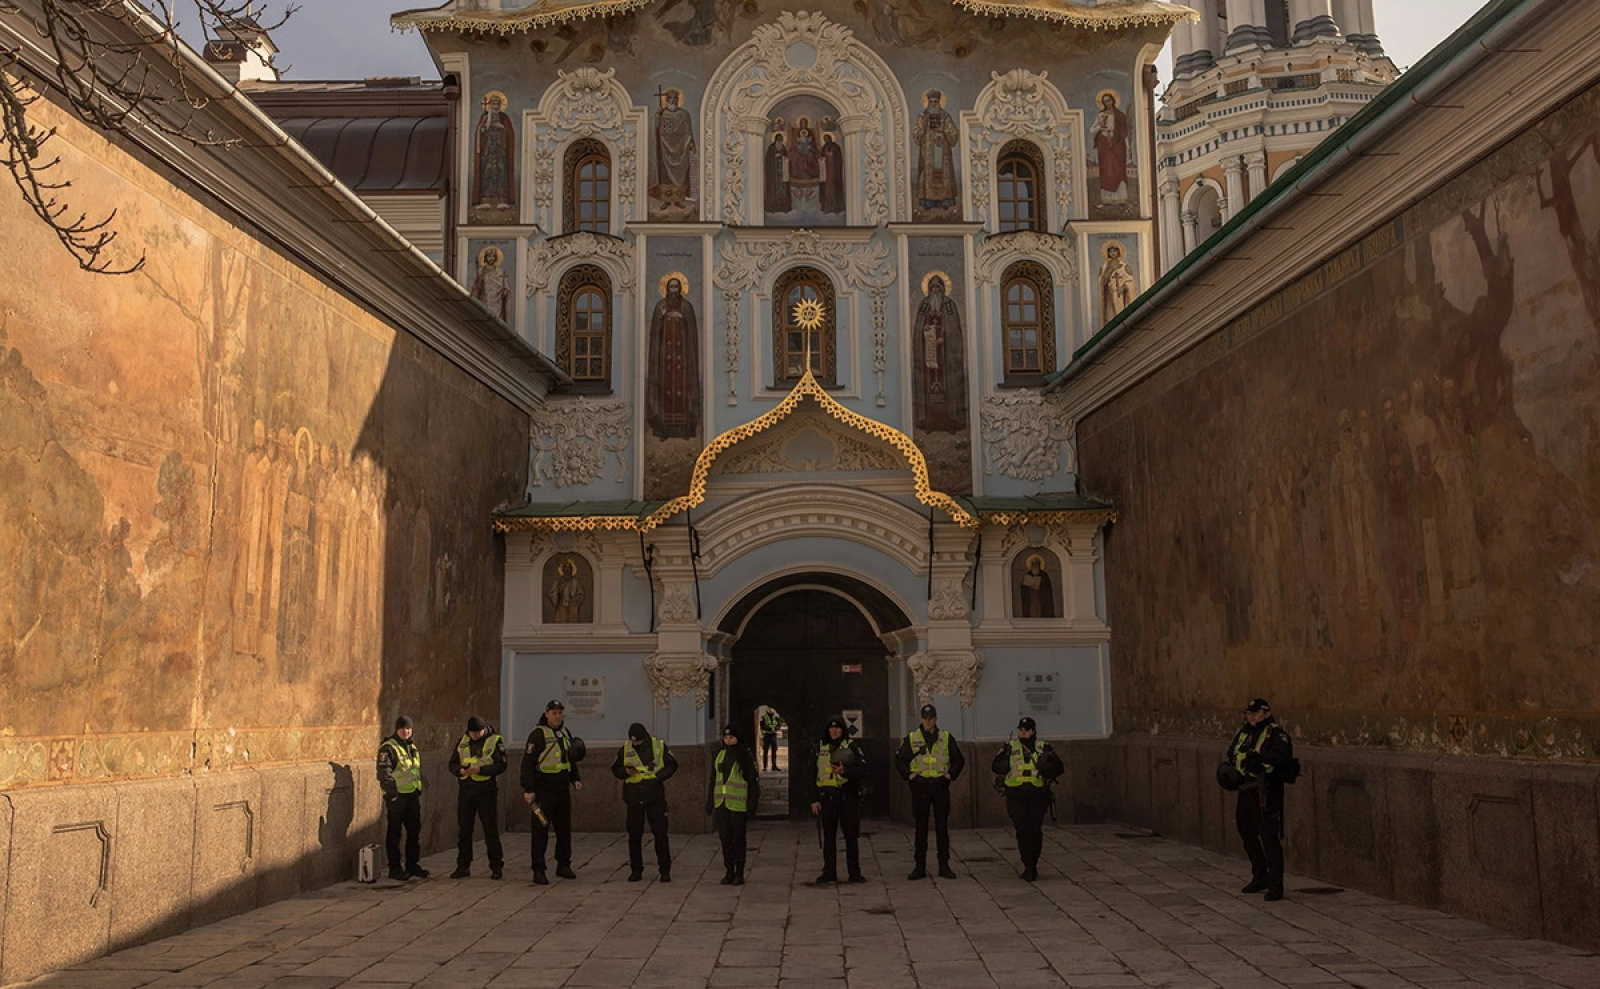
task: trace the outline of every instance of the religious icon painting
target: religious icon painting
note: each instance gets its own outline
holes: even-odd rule
[[[1138,240],[1134,234],[1107,236],[1092,236],[1089,242],[1092,255],[1098,259],[1096,286],[1094,290],[1095,327],[1103,326],[1129,306],[1142,290],[1138,269]]]
[[[948,110],[945,92],[931,88],[922,94],[923,108],[913,128],[913,219],[917,222],[959,222],[962,218],[959,172],[959,126]]]
[[[1129,114],[1123,109],[1124,101],[1115,90],[1105,89],[1096,94],[1092,120],[1089,131],[1089,166],[1088,195],[1092,219],[1112,219],[1137,217],[1139,210],[1135,149]]]
[[[515,296],[513,290],[515,276],[516,242],[508,239],[469,241],[467,258],[469,266],[467,283],[470,287],[470,294],[493,315],[510,326],[515,316]]]
[[[778,102],[769,113],[763,161],[763,202],[765,223],[780,226],[814,226],[845,225],[851,184],[845,163],[842,135],[837,126],[839,111],[830,103],[814,96],[794,96]]]
[[[1012,618],[1025,619],[1052,618],[1061,616],[1060,583],[1061,568],[1057,556],[1048,549],[1030,547],[1017,554],[1011,564]]]
[[[588,624],[593,622],[594,579],[592,565],[578,553],[558,553],[547,560],[543,568],[541,587],[542,605],[542,620],[544,624]]]
[[[698,188],[699,159],[696,130],[691,112],[684,106],[685,98],[681,89],[665,88],[657,92],[657,107],[652,121],[650,158],[649,213],[651,221],[694,221],[699,217]]]
[[[517,197],[517,164],[515,130],[508,109],[508,99],[502,91],[491,91],[482,98],[481,112],[474,127],[472,140],[473,159],[468,191],[471,217],[474,222],[496,223],[515,222]]]

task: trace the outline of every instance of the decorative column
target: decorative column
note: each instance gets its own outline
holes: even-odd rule
[[[1176,23],[1173,30],[1173,72],[1175,78],[1182,78],[1194,74],[1193,55],[1196,45],[1198,25],[1186,18]],[[1193,4],[1187,0],[1180,0],[1181,5],[1193,8]]]
[[[1193,251],[1197,245],[1197,235],[1198,215],[1196,211],[1188,210],[1181,213],[1182,223],[1184,251],[1185,256]]]
[[[1244,208],[1248,200],[1245,195],[1243,160],[1238,156],[1233,156],[1223,161],[1226,185],[1226,201],[1223,207],[1224,219],[1231,219],[1236,212]]]
[[[958,712],[964,728],[970,729],[968,711],[973,703],[986,659],[973,647],[970,605],[973,577],[970,558],[974,535],[951,522],[935,525],[931,569],[932,593],[927,612],[927,632],[920,651],[908,657],[906,664],[914,679],[918,704],[931,703],[941,707],[942,721],[953,728]],[[947,707],[958,704],[959,712]]]
[[[1194,28],[1194,47],[1191,53],[1191,70],[1197,74],[1214,66],[1216,54],[1224,50],[1221,22],[1218,18],[1215,3],[1210,0],[1188,0],[1188,4],[1200,11],[1200,21]]]
[[[1289,0],[1289,16],[1293,45],[1304,45],[1327,39],[1337,40],[1340,36],[1339,26],[1335,22],[1332,11],[1332,0]]]
[[[1383,57],[1384,51],[1375,30],[1372,0],[1334,0],[1332,6],[1337,25],[1346,39],[1362,52],[1375,57]]]
[[[655,733],[675,745],[707,742],[705,706],[708,700],[709,675],[718,668],[718,658],[706,652],[707,634],[702,631],[698,614],[687,529],[663,528],[654,531],[657,563],[655,567],[657,636],[656,651],[645,658],[644,667],[657,705],[666,712],[664,718],[656,720]]]
[[[1162,181],[1160,192],[1162,212],[1161,217],[1162,243],[1162,271],[1170,270],[1187,252],[1185,245],[1187,232],[1180,214],[1180,186],[1177,178],[1169,176]]]
[[[1245,154],[1244,159],[1248,169],[1249,183],[1249,197],[1253,199],[1261,194],[1268,184],[1267,175],[1267,157],[1265,151],[1257,151]]]
[[[1068,546],[1067,574],[1068,584],[1064,601],[1065,616],[1075,625],[1105,626],[1103,618],[1097,611],[1095,591],[1095,568],[1098,558],[1094,544],[1095,537],[1103,522],[1076,522],[1067,524],[1060,532],[1061,542]]]
[[[1231,53],[1252,47],[1271,48],[1272,38],[1266,27],[1264,0],[1227,0],[1226,7],[1229,31],[1224,50]]]

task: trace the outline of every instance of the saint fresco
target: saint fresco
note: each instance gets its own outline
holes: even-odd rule
[[[683,274],[674,271],[661,279],[661,297],[654,307],[649,325],[646,406],[646,420],[652,433],[659,438],[694,439],[699,433],[701,397],[698,324],[695,309],[686,293],[689,283]]]
[[[512,221],[516,202],[515,165],[515,136],[511,118],[506,112],[507,102],[505,93],[492,91],[485,95],[482,105],[483,109],[474,131],[474,157],[470,186],[470,201],[474,219],[482,221]]]
[[[844,224],[848,188],[841,134],[837,126],[838,111],[832,104],[809,95],[785,99],[775,106],[770,117],[763,159],[764,208],[766,223],[783,226],[820,226]]]
[[[1097,96],[1096,113],[1090,127],[1091,162],[1095,173],[1088,184],[1095,217],[1136,217],[1138,209],[1129,118],[1119,105],[1121,100],[1113,90],[1103,90]]]
[[[650,198],[650,216],[652,220],[673,221],[691,221],[698,218],[697,183],[698,150],[692,114],[682,106],[683,95],[680,89],[668,88],[658,94],[659,106],[654,118],[652,130]]]
[[[916,148],[913,181],[914,219],[919,222],[942,221],[959,221],[962,216],[959,185],[959,129],[953,117],[944,109],[942,91],[930,88],[923,96],[924,108],[913,129],[913,142]]]
[[[950,278],[944,272],[934,271],[924,278],[922,299],[917,308],[912,328],[915,369],[913,395],[916,426],[919,432],[957,432],[968,428],[964,360],[964,342],[960,309],[948,293]]]

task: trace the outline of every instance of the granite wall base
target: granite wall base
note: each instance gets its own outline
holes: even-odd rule
[[[1600,950],[1600,803],[1600,764],[1558,764],[1298,746],[1304,772],[1286,796],[1287,868],[1292,873],[1481,921],[1521,935]],[[1117,822],[1243,858],[1233,821],[1233,796],[1215,786],[1213,772],[1227,741],[1128,733],[1103,741],[1058,743],[1069,768],[1057,801],[1079,822]]]

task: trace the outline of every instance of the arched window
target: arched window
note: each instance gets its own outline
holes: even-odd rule
[[[558,300],[556,354],[557,363],[573,378],[578,391],[610,391],[612,323],[612,295],[610,279],[602,269],[594,265],[580,265],[567,272],[561,279]]]
[[[1005,270],[1002,281],[1002,321],[1005,346],[1005,379],[1008,384],[1035,384],[1040,377],[1055,370],[1055,340],[1053,282],[1047,269],[1033,261],[1018,261]]]
[[[837,372],[835,337],[836,315],[834,289],[829,277],[814,268],[800,267],[785,272],[776,283],[773,296],[774,358],[774,384],[780,386],[792,384],[800,380],[806,365],[806,354],[810,353],[810,367],[819,384],[828,387],[835,383]]]
[[[1022,230],[1044,230],[1046,226],[1045,205],[1046,201],[1043,158],[1037,147],[1028,141],[1014,140],[1002,147],[996,163],[996,197],[999,232]]]
[[[603,142],[589,137],[575,142],[568,149],[565,157],[566,217],[565,228],[566,232],[585,231],[609,234],[611,229],[611,163],[609,151]]]

